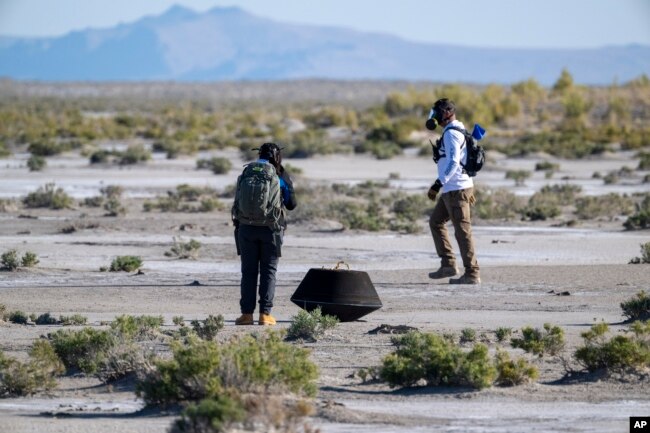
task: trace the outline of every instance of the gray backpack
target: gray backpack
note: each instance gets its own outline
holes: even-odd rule
[[[254,162],[247,165],[238,179],[232,213],[233,218],[243,224],[258,226],[267,226],[274,230],[281,229],[283,211],[282,206],[282,199],[279,178],[273,165],[266,163]]]

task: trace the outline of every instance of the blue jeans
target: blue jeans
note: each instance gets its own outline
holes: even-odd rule
[[[260,312],[266,314],[271,313],[275,291],[277,266],[279,259],[278,251],[280,246],[275,244],[281,241],[281,236],[276,235],[269,227],[240,224],[238,233],[238,237],[241,255],[241,294],[240,305],[242,314],[250,314],[254,313],[257,293],[258,274],[259,276],[259,296]]]

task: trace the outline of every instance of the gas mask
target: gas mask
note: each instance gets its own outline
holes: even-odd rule
[[[426,121],[425,125],[427,129],[432,131],[436,129],[438,125],[443,119],[443,115],[442,110],[432,107],[429,114],[428,118]]]

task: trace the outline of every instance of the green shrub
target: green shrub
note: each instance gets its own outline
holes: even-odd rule
[[[636,155],[640,160],[637,169],[640,170],[650,170],[650,152],[640,152]]]
[[[528,327],[522,328],[522,338],[511,338],[511,344],[513,348],[522,348],[525,352],[535,354],[541,357],[545,354],[555,355],[561,351],[564,347],[565,342],[564,337],[564,332],[560,327],[554,326],[548,323],[545,323],[542,330],[536,328]]]
[[[28,315],[24,312],[19,310],[17,311],[11,312],[8,317],[9,321],[16,324],[27,324],[29,320],[29,319]]]
[[[525,184],[525,180],[531,176],[531,172],[526,170],[508,170],[505,175],[505,179],[513,179],[516,186],[521,186]]]
[[[580,347],[574,352],[574,357],[587,371],[636,369],[643,370],[650,367],[650,321],[643,322],[637,321],[632,324],[631,329],[633,335],[629,337],[618,335],[608,340],[604,337],[609,327],[604,323],[599,323],[592,326],[591,330],[581,334],[585,345]]]
[[[523,358],[519,358],[515,361],[511,360],[509,354],[504,351],[498,351],[496,358],[496,362],[497,378],[495,382],[497,385],[506,386],[513,386],[522,384],[537,379],[539,375],[538,369]]]
[[[643,200],[635,205],[635,213],[629,217],[624,224],[624,227],[628,230],[634,230],[645,229],[650,228],[650,194],[645,194]]]
[[[475,342],[477,337],[477,334],[475,329],[471,328],[463,328],[461,331],[460,339],[460,343]]]
[[[57,210],[68,208],[71,208],[73,201],[71,197],[65,193],[65,191],[61,188],[56,188],[54,183],[49,183],[37,189],[37,191],[30,193],[22,200],[24,205],[28,208],[47,208]]]
[[[138,385],[138,395],[142,396],[148,405],[165,404],[188,401],[199,401],[205,398],[213,398],[228,392],[259,392],[260,388],[273,389],[278,388],[314,396],[316,389],[314,381],[317,377],[317,367],[308,358],[308,351],[283,342],[279,333],[268,332],[262,335],[237,336],[225,344],[189,337],[185,346],[178,341],[172,342],[173,359],[159,359],[155,364],[155,368],[147,372],[140,379]]]
[[[506,220],[514,218],[519,210],[523,207],[522,199],[506,189],[501,188],[493,190],[479,187],[474,189],[476,201],[473,212],[478,218],[485,219],[504,219]]]
[[[39,171],[43,169],[47,164],[47,162],[45,158],[41,156],[35,155],[31,155],[27,162],[27,167],[28,167],[30,171]]]
[[[636,294],[633,298],[623,302],[620,305],[621,308],[628,321],[645,320],[650,319],[650,297],[642,290]]]
[[[508,327],[500,327],[495,330],[495,334],[498,342],[502,342],[504,341],[511,336],[512,332],[512,329]]]
[[[548,161],[544,161],[536,163],[535,167],[535,171],[555,171],[559,170],[560,166],[556,163],[552,163]]]
[[[110,328],[117,333],[130,339],[139,338],[157,333],[162,325],[164,324],[164,320],[162,316],[149,316],[145,315],[139,316],[125,315],[121,315],[116,317],[114,321],[110,324]]]
[[[12,249],[2,254],[0,260],[2,264],[2,269],[11,271],[15,271],[19,266],[18,254],[16,250]]]
[[[197,320],[192,320],[191,325],[193,330],[196,334],[200,338],[204,340],[214,340],[219,332],[224,326],[224,319],[222,315],[215,316],[209,315],[202,323]]]
[[[171,429],[171,433],[218,433],[230,431],[231,424],[244,420],[247,414],[245,409],[240,401],[224,395],[220,395],[210,398],[201,400],[198,404],[190,404],[183,411],[179,420],[176,420]]]
[[[38,340],[34,342],[29,354],[30,358],[27,362],[23,363],[11,358],[6,357],[2,351],[0,351],[0,397],[24,396],[33,394],[39,391],[47,391],[56,387],[56,383],[55,376],[64,373],[63,365],[56,355],[51,345],[46,340]]]
[[[151,159],[151,152],[145,149],[144,145],[130,145],[125,152],[121,154],[119,162],[120,165],[129,165],[136,164],[141,162],[145,162]]]
[[[198,258],[200,247],[201,249],[202,244],[194,239],[190,239],[190,241],[186,242],[179,238],[174,237],[173,240],[174,243],[170,250],[164,253],[165,256],[170,257],[176,257],[179,259],[190,259],[195,260]]]
[[[128,272],[132,272],[138,270],[142,265],[142,259],[137,256],[119,256],[112,260],[109,270],[112,272],[123,271]]]
[[[576,216],[581,219],[594,219],[600,217],[606,217],[612,219],[620,215],[630,215],[633,211],[634,204],[629,197],[620,195],[615,193],[611,193],[603,196],[589,196],[576,199]]]
[[[487,346],[480,344],[475,345],[471,351],[465,352],[457,346],[438,335],[427,333],[412,332],[394,339],[397,349],[383,359],[379,377],[391,386],[415,386],[419,381],[423,381],[429,386],[439,386],[443,385],[452,386],[469,386],[480,389],[491,385],[496,375],[496,371],[488,356]]]
[[[197,161],[197,169],[210,169],[215,174],[227,174],[232,168],[232,164],[230,160],[226,158],[220,157],[214,157],[208,160],[201,159]]]
[[[39,262],[38,258],[36,254],[31,252],[26,252],[23,256],[21,260],[21,263],[22,267],[32,267],[38,264]]]
[[[38,316],[33,322],[37,325],[50,325],[57,324],[59,323],[56,318],[52,316],[49,312],[48,312]]]
[[[310,312],[301,309],[296,315],[291,318],[291,323],[287,332],[286,338],[289,340],[298,339],[314,341],[324,335],[327,330],[335,327],[339,321],[335,316],[327,315],[323,315],[320,306]]]
[[[59,318],[59,322],[63,325],[65,326],[84,325],[87,323],[88,318],[79,314],[75,314],[70,316],[65,316],[61,315]]]
[[[67,369],[75,369],[88,374],[96,373],[106,359],[108,350],[116,344],[115,336],[107,330],[96,330],[92,328],[84,328],[78,331],[64,330],[59,330],[53,333],[47,335],[55,351]]]

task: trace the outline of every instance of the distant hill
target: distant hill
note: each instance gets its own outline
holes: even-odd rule
[[[175,5],[162,15],[146,17],[135,22],[106,29],[92,29],[72,32],[57,38],[22,38],[0,37],[0,76],[23,80],[70,81],[170,80],[189,81],[256,80],[284,80],[297,78],[419,80],[439,82],[492,83],[509,83],[534,78],[544,85],[550,85],[557,79],[562,69],[567,67],[577,83],[606,85],[615,81],[624,82],[650,72],[650,47],[637,45],[586,49],[499,49],[416,43],[385,34],[358,32],[342,28],[287,24],[255,16],[237,8],[215,8],[201,14]]]

